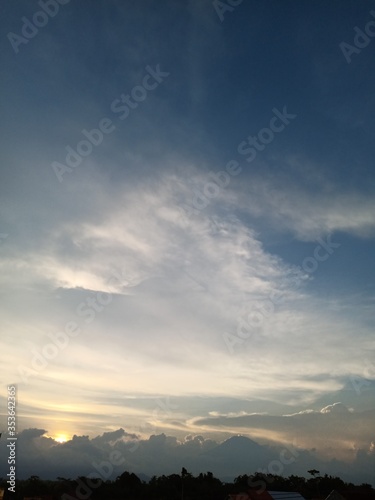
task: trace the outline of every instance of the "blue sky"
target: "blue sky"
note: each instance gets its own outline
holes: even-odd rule
[[[242,2],[224,11],[212,1],[80,2],[72,0],[43,16],[39,2],[20,1],[2,6],[1,31],[2,74],[1,85],[1,308],[1,396],[5,406],[8,384],[18,384],[18,430],[39,429],[26,435],[46,450],[42,440],[103,435],[121,428],[143,441],[163,432],[181,444],[189,434],[219,441],[240,433],[261,443],[314,451],[329,473],[333,458],[341,464],[334,472],[346,474],[350,463],[355,471],[374,460],[374,434],[369,423],[374,415],[374,237],[375,233],[374,132],[374,42],[371,37],[354,40],[358,30],[371,30],[373,2]],[[43,25],[22,41],[24,24],[33,21]],[[300,413],[298,428],[283,424]],[[349,57],[342,49],[342,41],[356,49]],[[328,424],[332,412],[336,425]]]

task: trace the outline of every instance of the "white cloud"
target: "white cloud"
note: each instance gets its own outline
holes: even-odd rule
[[[373,214],[375,210],[374,198],[371,192],[366,195],[354,186],[346,186],[344,190],[340,185],[329,178],[325,169],[314,164],[305,157],[274,158],[274,162],[280,164],[279,171],[275,176],[271,174],[268,164],[263,165],[262,175],[252,175],[246,185],[246,190],[239,197],[239,204],[255,218],[261,218],[275,230],[291,231],[297,238],[303,241],[313,241],[319,237],[336,232],[342,232],[361,237],[373,237],[375,233],[375,226]],[[236,187],[241,191],[241,185]]]
[[[335,413],[340,414],[349,412],[349,410],[346,406],[339,402],[328,406],[321,409],[321,413]]]
[[[226,202],[226,192],[207,210],[188,220],[181,218],[179,205],[187,185],[176,182],[176,174],[166,175],[157,182],[152,179],[143,187],[132,185],[112,195],[112,189],[106,182],[101,186],[91,184],[92,196],[85,194],[86,211],[67,223],[62,219],[56,222],[48,238],[40,240],[38,248],[26,248],[22,258],[19,251],[7,257],[10,271],[4,277],[8,289],[5,318],[12,316],[12,339],[16,339],[7,362],[2,369],[10,369],[13,378],[19,377],[19,365],[31,368],[34,347],[39,353],[70,320],[76,322],[82,330],[43,370],[32,377],[29,389],[40,401],[47,395],[40,390],[48,380],[52,383],[80,380],[80,386],[89,391],[93,386],[103,389],[110,380],[111,390],[120,390],[126,377],[126,394],[141,394],[146,386],[148,394],[206,394],[243,396],[247,395],[300,405],[310,403],[321,394],[338,390],[342,385],[342,377],[361,373],[362,363],[370,332],[367,326],[360,329],[356,318],[344,318],[320,299],[309,294],[308,280],[298,280],[302,284],[296,287],[292,278],[300,275],[280,258],[265,251],[257,233],[237,217],[218,211],[220,204]],[[263,324],[231,355],[223,338],[225,332],[236,334],[239,321],[267,300],[272,292],[282,292],[284,298],[271,314],[265,314]],[[88,317],[77,314],[77,307],[97,297],[99,292],[112,293],[110,302],[93,313],[92,323],[84,323]],[[95,206],[99,217],[92,217],[89,207]],[[353,331],[358,341],[353,344]]]

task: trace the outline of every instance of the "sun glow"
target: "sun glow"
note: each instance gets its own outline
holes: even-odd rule
[[[53,438],[56,442],[60,443],[64,443],[67,442],[68,438],[66,434],[58,434]]]

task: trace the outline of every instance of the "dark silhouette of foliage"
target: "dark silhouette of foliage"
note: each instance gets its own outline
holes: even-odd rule
[[[59,477],[54,481],[44,480],[35,475],[26,480],[16,480],[16,493],[11,495],[6,491],[4,500],[11,498],[15,500],[21,500],[25,497],[37,497],[47,500],[72,500],[78,498],[97,500],[208,500],[226,500],[230,494],[246,493],[250,491],[261,492],[265,490],[294,491],[298,492],[308,500],[317,496],[316,486],[319,480],[320,497],[325,499],[332,490],[337,490],[349,499],[364,500],[375,500],[375,491],[369,483],[356,486],[351,483],[345,483],[341,478],[328,475],[318,476],[319,472],[314,470],[315,474],[309,479],[294,475],[284,477],[271,474],[256,473],[251,475],[244,474],[237,477],[230,483],[224,483],[214,476],[212,472],[201,473],[195,476],[183,467],[180,474],[154,476],[147,482],[142,480],[132,472],[125,471],[113,481],[96,478],[80,476],[74,480]],[[0,479],[0,487],[7,489],[6,479]]]

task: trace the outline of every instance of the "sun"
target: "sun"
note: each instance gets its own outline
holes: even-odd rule
[[[53,439],[57,442],[61,444],[67,442],[68,438],[66,434],[59,433],[61,434],[57,434]]]

